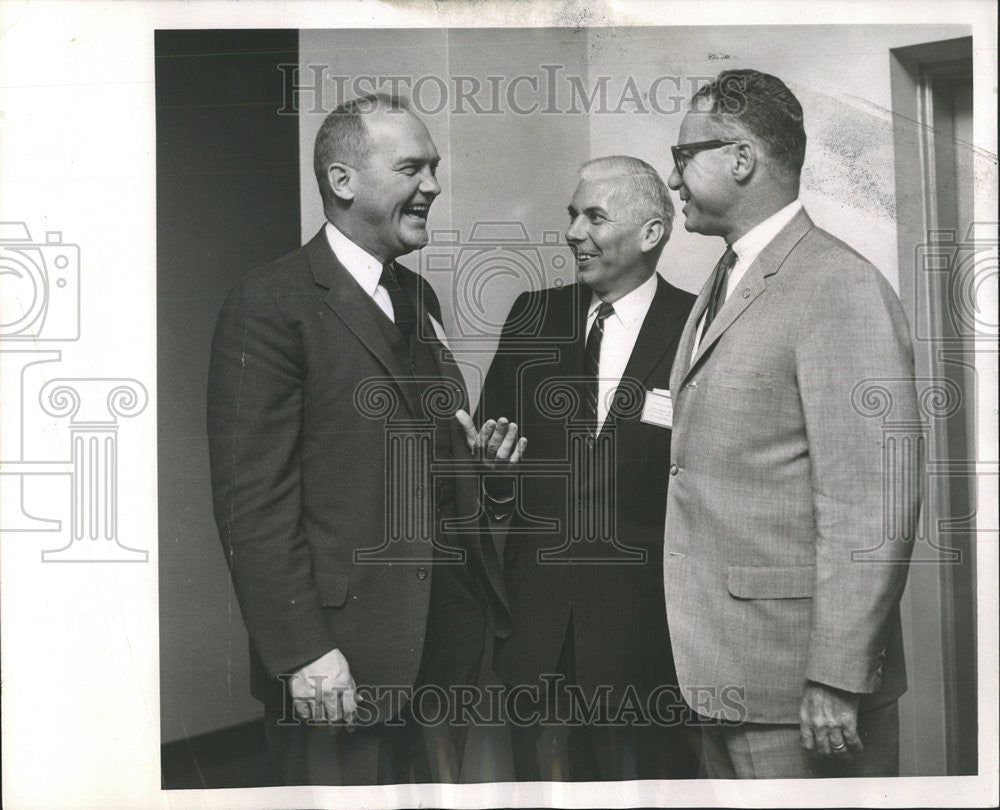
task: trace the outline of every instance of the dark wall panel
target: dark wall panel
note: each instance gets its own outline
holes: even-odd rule
[[[259,707],[249,695],[246,635],[229,579],[211,511],[205,420],[206,382],[211,336],[222,298],[241,274],[299,246],[300,223],[297,116],[281,116],[283,82],[277,64],[298,61],[298,35],[293,31],[160,31],[156,33],[158,435],[161,721],[163,743],[242,722],[259,715]]]

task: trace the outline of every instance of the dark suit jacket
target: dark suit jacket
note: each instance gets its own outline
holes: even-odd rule
[[[512,308],[486,381],[479,409],[479,420],[504,415],[515,419],[529,444],[519,472],[521,485],[505,548],[505,578],[514,624],[513,636],[497,645],[494,668],[509,683],[536,683],[540,674],[554,672],[571,612],[574,622],[577,680],[587,691],[605,683],[614,687],[613,704],[629,683],[642,695],[661,683],[675,683],[665,619],[662,574],[663,530],[671,430],[640,421],[644,395],[652,388],[667,389],[674,354],[694,297],[659,278],[656,292],[618,389],[632,394],[613,406],[599,439],[613,441],[613,457],[607,469],[595,477],[573,473],[573,447],[594,446],[574,425],[575,414],[565,403],[579,400],[578,384],[583,374],[589,289],[575,285],[521,295]],[[564,555],[552,560],[539,559],[540,552],[556,549],[588,522],[603,540],[611,536],[632,551],[615,550],[606,542],[572,544],[568,555],[589,558],[584,562],[570,562]]]
[[[387,465],[387,429],[413,419],[419,408],[414,387],[399,383],[408,377],[408,353],[398,331],[336,259],[322,230],[307,245],[246,275],[234,288],[222,307],[213,341],[208,396],[208,424],[215,516],[252,646],[252,692],[264,702],[281,701],[280,683],[273,681],[337,647],[345,655],[357,685],[412,685],[420,666],[433,566],[358,560],[357,551],[377,549],[390,534],[386,516],[389,493],[410,496],[410,505],[421,505],[429,470],[410,469],[391,480]],[[477,532],[478,488],[461,428],[453,417],[449,423],[461,470],[454,478],[456,514],[472,519],[473,530],[445,540],[463,549],[494,629],[502,634],[510,629],[495,548]],[[459,408],[466,399],[464,383],[455,362],[447,358],[436,394]],[[438,302],[429,284],[400,267],[400,283],[440,321]],[[395,544],[388,553],[430,554],[426,544]]]

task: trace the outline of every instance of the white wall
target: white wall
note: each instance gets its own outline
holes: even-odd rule
[[[592,82],[602,75],[610,76],[611,97],[620,96],[631,76],[639,88],[649,88],[658,75],[676,76],[683,91],[698,77],[710,77],[725,69],[753,68],[774,74],[786,82],[802,103],[808,142],[800,197],[817,224],[849,243],[882,270],[893,285],[898,288],[889,49],[915,43],[969,35],[967,26],[908,26],[714,27],[639,29],[597,29],[589,32],[589,68]],[[666,114],[591,116],[591,142],[594,155],[625,151],[649,161],[666,179],[672,167],[669,146],[676,142],[683,115],[683,110]],[[724,249],[721,241],[685,232],[680,218],[659,270],[680,286],[693,290],[700,287]],[[666,89],[678,86],[664,83],[659,106],[668,109]]]
[[[551,29],[427,29],[415,31],[303,31],[300,36],[300,60],[304,76],[311,77],[307,65],[326,65],[330,77],[352,77],[364,75],[403,77],[402,91],[422,114],[443,159],[438,171],[443,193],[433,204],[428,222],[432,241],[424,251],[401,258],[402,263],[425,274],[439,296],[454,349],[468,381],[470,397],[475,404],[505,316],[519,291],[572,280],[571,256],[561,237],[579,165],[592,155],[586,114],[548,114],[543,106],[520,115],[509,106],[526,110],[532,106],[532,90],[516,81],[520,74],[544,78],[540,64],[559,64],[568,74],[585,78],[587,38],[585,30]],[[304,240],[312,236],[324,219],[311,161],[314,139],[324,115],[300,114],[302,226]],[[452,84],[459,75],[482,85],[480,109],[493,109],[490,79],[500,88],[499,114],[477,114],[471,101],[458,99],[450,88],[445,104],[438,104],[438,80]],[[330,80],[323,104],[327,112],[345,98],[332,91],[337,82]],[[569,107],[564,88],[556,95],[559,106]],[[516,227],[523,228],[527,240],[519,242]],[[546,233],[556,241],[546,244]]]

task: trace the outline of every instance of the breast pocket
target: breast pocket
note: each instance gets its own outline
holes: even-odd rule
[[[726,389],[751,391],[755,390],[770,391],[773,387],[773,375],[768,372],[762,372],[731,370],[713,371],[708,380],[709,386]]]
[[[744,566],[730,566],[728,570],[728,591],[734,598],[747,600],[762,599],[789,599],[812,598],[815,586],[815,566],[774,566],[766,567]]]

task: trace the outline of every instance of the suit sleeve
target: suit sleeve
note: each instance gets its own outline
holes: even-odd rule
[[[514,302],[505,322],[497,349],[485,379],[474,422],[479,428],[487,419],[505,417],[516,422],[520,418],[517,412],[518,401],[517,378],[518,363],[509,342],[519,334],[530,299],[528,293],[522,293]],[[511,474],[499,474],[486,477],[484,484],[485,505],[493,519],[505,518],[511,509],[511,500],[515,486],[515,476]],[[519,435],[524,436],[523,425],[518,424],[522,431]]]
[[[252,642],[271,677],[292,672],[338,646],[329,634],[314,581],[309,547],[300,523],[301,494],[299,444],[302,421],[304,365],[301,346],[272,293],[253,274],[238,285],[223,304],[213,340],[208,389],[208,432],[215,517],[239,602]]]
[[[515,389],[518,360],[510,343],[511,339],[516,339],[524,327],[525,314],[529,305],[529,293],[522,293],[514,302],[505,322],[496,352],[485,379],[477,410],[476,421],[478,426],[488,419],[503,416],[516,421],[517,393]]]
[[[879,689],[888,620],[904,589],[919,509],[922,472],[921,429],[914,382],[913,357],[906,319],[897,297],[875,268],[852,257],[828,284],[818,286],[803,314],[796,349],[797,372],[809,450],[816,525],[816,578],[806,678],[854,693],[871,693]]]

